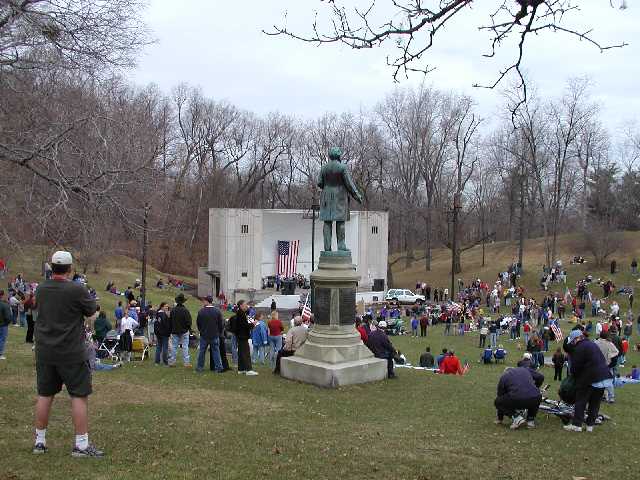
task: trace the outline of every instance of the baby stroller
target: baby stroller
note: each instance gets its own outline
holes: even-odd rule
[[[115,330],[110,330],[106,335],[96,352],[96,356],[101,359],[110,358],[114,362],[119,362],[120,358],[120,354],[119,343],[120,337],[119,333]]]

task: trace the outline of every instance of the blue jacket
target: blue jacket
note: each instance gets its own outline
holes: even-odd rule
[[[251,335],[252,342],[254,346],[262,346],[268,343],[268,330],[265,323],[262,319],[252,330]]]
[[[594,342],[585,339],[576,344],[570,354],[570,364],[571,374],[575,377],[576,385],[578,389],[587,387],[593,384],[612,377],[603,354],[598,346]]]
[[[534,377],[534,372],[528,368],[524,367],[509,368],[501,377],[498,384],[497,391],[497,396],[507,396],[515,400],[525,400],[541,396],[539,388],[536,385],[536,380]],[[535,371],[535,375],[541,375]]]

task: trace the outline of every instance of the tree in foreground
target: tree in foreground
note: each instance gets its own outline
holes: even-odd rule
[[[264,32],[270,35],[284,35],[299,40],[316,44],[342,44],[357,50],[374,48],[393,43],[396,53],[387,57],[387,63],[392,68],[394,81],[413,72],[427,73],[435,67],[426,60],[427,55],[443,35],[443,31],[466,14],[472,14],[478,17],[476,25],[479,30],[488,33],[488,41],[482,53],[484,57],[496,57],[500,49],[506,47],[514,50],[505,67],[500,70],[494,80],[487,84],[474,84],[478,87],[494,88],[511,74],[515,74],[523,91],[522,103],[527,100],[526,83],[522,69],[525,49],[528,39],[532,36],[549,33],[558,33],[588,43],[601,52],[627,45],[624,41],[613,43],[603,43],[593,34],[593,25],[580,25],[580,7],[587,4],[586,0],[459,0],[394,0],[391,5],[373,0],[342,2],[338,0],[321,0],[325,8],[326,16],[316,13],[311,32],[307,34],[295,32],[284,26],[274,26],[272,30]],[[610,0],[610,7],[619,6],[623,11],[627,6],[625,2]]]

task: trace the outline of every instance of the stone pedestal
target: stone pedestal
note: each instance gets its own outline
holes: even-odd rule
[[[313,301],[314,325],[310,331],[307,340],[294,356],[281,359],[281,375],[286,378],[325,387],[335,387],[381,380],[387,377],[387,360],[377,359],[363,343],[354,325],[356,310],[356,286],[360,277],[356,274],[349,251],[326,252],[322,251],[317,269],[311,275]]]

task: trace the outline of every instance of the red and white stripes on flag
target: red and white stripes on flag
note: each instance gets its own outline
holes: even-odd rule
[[[301,316],[304,322],[305,321],[309,321],[311,317],[312,312],[309,303],[310,294],[307,294],[307,295],[304,306],[303,307]]]
[[[277,273],[281,276],[286,278],[294,276],[297,272],[297,259],[299,251],[299,240],[294,240],[292,241],[278,241],[277,264]]]
[[[550,327],[553,332],[555,336],[555,341],[558,342],[562,342],[564,338],[561,330],[559,326],[554,323],[551,323]]]

